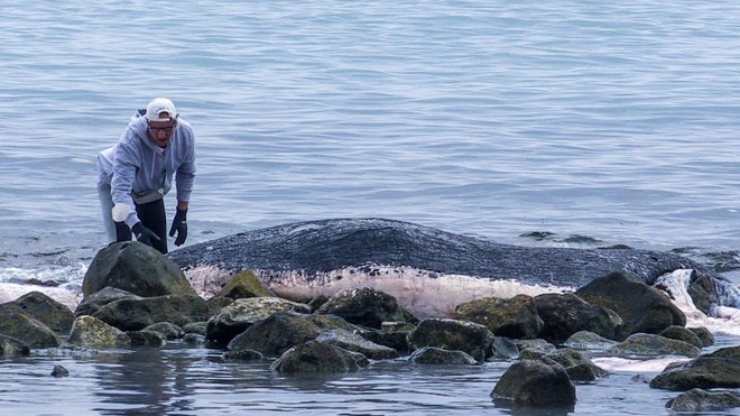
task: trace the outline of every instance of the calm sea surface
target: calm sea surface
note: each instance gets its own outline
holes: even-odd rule
[[[38,277],[79,284],[80,271],[104,241],[95,192],[95,153],[115,143],[134,111],[156,96],[170,96],[196,131],[198,173],[189,216],[192,243],[243,230],[308,219],[372,216],[398,219],[512,243],[531,244],[517,235],[531,231],[587,235],[605,242],[662,249],[694,245],[707,250],[737,250],[740,245],[740,3],[733,1],[563,1],[218,1],[145,2],[141,1],[0,1],[0,281]],[[307,387],[240,366],[222,380],[210,361],[197,359],[177,372],[179,356],[188,351],[169,354],[151,387],[170,399],[168,410],[209,403],[210,415],[244,402],[258,402],[266,412],[301,409],[318,414],[381,414],[409,407],[412,414],[496,413],[487,397],[500,370],[445,375],[453,389],[417,372],[375,372]],[[77,361],[79,377],[59,382],[75,388],[61,395],[87,413],[111,413],[113,407],[95,407],[102,394],[109,403],[137,401],[139,393],[109,391],[104,382],[126,356],[110,364]],[[660,413],[664,395],[614,377],[603,383],[621,385],[602,395],[599,386],[584,388],[586,400],[575,413],[603,413],[604,396],[623,414],[640,414],[647,399]],[[203,375],[202,388],[183,387],[193,400],[176,406],[179,381]],[[2,406],[36,400],[23,390],[0,394]],[[19,369],[13,382],[22,386],[39,381]]]

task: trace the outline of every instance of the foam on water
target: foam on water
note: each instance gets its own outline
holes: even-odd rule
[[[647,360],[635,360],[616,357],[601,357],[593,358],[592,361],[598,366],[610,372],[662,372],[668,364],[676,362],[682,362],[689,361],[689,358],[682,356],[665,356],[659,358]]]

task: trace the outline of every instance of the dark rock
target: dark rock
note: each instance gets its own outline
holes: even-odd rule
[[[170,295],[192,295],[196,294],[183,273],[176,264],[153,248],[137,242],[131,241],[111,244],[98,252],[86,272],[83,283],[83,292],[86,297],[108,286],[125,290],[140,296],[147,297]]]
[[[585,351],[603,352],[617,344],[617,342],[603,337],[597,334],[587,331],[579,331],[567,339],[563,345],[568,348]]]
[[[5,358],[15,357],[20,356],[26,356],[30,355],[30,348],[24,343],[20,340],[12,337],[0,334],[0,357]]]
[[[331,298],[327,297],[329,296],[322,295],[318,295],[313,298],[309,301],[308,305],[311,309],[312,313],[316,311]]]
[[[149,331],[141,330],[143,331],[130,331],[126,333],[131,340],[131,345],[134,347],[147,347],[160,348],[166,344],[166,340],[164,336],[157,332]]]
[[[339,316],[351,323],[368,327],[380,329],[383,321],[406,321],[416,319],[409,316],[409,313],[399,306],[395,298],[387,294],[374,289],[365,287],[363,288],[346,290],[333,296],[315,312],[322,314],[331,314]]]
[[[183,338],[183,342],[189,345],[200,345],[205,344],[206,340],[205,336],[200,334],[194,333],[186,333]]]
[[[97,349],[100,348],[107,348],[128,347],[132,344],[130,338],[122,331],[98,319],[91,316],[84,315],[76,318],[73,325],[68,341],[71,344],[79,346]]]
[[[590,304],[574,294],[543,294],[534,298],[536,309],[544,324],[540,336],[545,339],[552,342],[561,343],[569,337],[579,331],[589,331],[610,339],[616,339],[619,335],[623,321],[615,312],[601,306]]]
[[[271,367],[279,373],[288,374],[335,373],[354,371],[359,369],[358,361],[362,362],[356,355],[340,348],[332,345],[310,340],[309,342],[296,346],[284,352],[276,362]]]
[[[230,341],[227,347],[231,351],[248,350],[255,350],[267,356],[278,356],[295,345],[302,344],[319,336],[320,330],[311,320],[308,316],[289,312],[279,312],[273,314],[264,320],[258,321]]]
[[[719,349],[715,351],[707,355],[715,358],[722,358],[735,360],[740,361],[740,346],[733,346],[731,347],[727,347]]]
[[[267,318],[274,313],[292,311],[302,313],[310,313],[310,309],[307,305],[273,297],[258,297],[238,299],[223,309],[219,313],[208,320],[206,337],[209,345],[216,347],[225,347],[235,337],[243,332],[253,324]]]
[[[528,339],[537,338],[543,327],[543,321],[539,316],[532,297],[525,295],[518,295],[509,299],[505,299],[492,297],[477,299],[457,306],[453,315],[456,319],[474,322],[486,326],[494,335],[512,338],[524,338]]]
[[[361,335],[368,340],[380,345],[386,346],[395,350],[402,354],[405,354],[411,352],[412,348],[408,340],[408,336],[411,331],[374,331],[366,331]]]
[[[182,327],[183,330],[186,334],[191,333],[197,334],[205,336],[207,329],[207,321],[202,321],[200,322],[195,322],[187,324]]]
[[[637,333],[648,333],[657,334],[669,326],[674,325],[685,326],[686,320],[685,316],[671,301],[667,296],[656,289],[647,285],[635,277],[623,272],[615,272],[594,280],[577,291],[576,295],[588,302],[615,311],[624,321],[621,338]]]
[[[523,360],[515,363],[502,375],[491,394],[494,401],[499,402],[511,403],[516,406],[539,407],[571,407],[575,405],[576,399],[575,388],[564,368],[559,365],[549,365],[541,361],[529,360]]]
[[[493,341],[491,345],[491,352],[488,361],[497,360],[509,360],[514,359],[519,356],[519,349],[516,343],[509,338],[496,336]]]
[[[474,365],[478,363],[472,356],[462,351],[451,351],[435,347],[424,347],[413,352],[408,360],[417,364],[438,365]]]
[[[399,354],[397,350],[381,345],[377,344],[364,338],[359,334],[342,329],[336,329],[322,332],[316,339],[317,341],[334,345],[349,351],[361,353],[369,359],[378,360],[398,358]]]
[[[229,298],[221,296],[215,296],[208,299],[207,300],[208,305],[212,316],[217,314],[224,308],[234,303],[234,299]]]
[[[44,324],[53,331],[60,334],[67,334],[71,328],[74,320],[74,316],[71,310],[66,306],[54,300],[43,293],[34,291],[26,294],[17,299],[11,303],[17,306],[26,315]]]
[[[458,350],[466,352],[480,362],[486,359],[494,339],[493,335],[485,326],[470,322],[447,319],[428,319],[420,322],[416,329],[409,334],[409,340],[412,346],[419,348],[428,346],[451,350]]]
[[[740,361],[731,358],[707,356],[702,356],[694,360],[668,367],[650,382],[650,387],[671,390],[688,390],[694,388],[740,388]]]
[[[553,352],[557,349],[554,345],[542,339],[535,339],[531,340],[514,340],[515,343],[520,351],[529,349],[530,350],[542,352],[546,354]]]
[[[713,345],[715,341],[713,335],[707,328],[703,327],[694,327],[692,328],[687,328],[691,331],[702,341],[702,346],[707,347]]]
[[[723,290],[719,288],[718,281],[707,275],[696,276],[696,274],[692,274],[691,282],[689,285],[688,292],[696,307],[707,315],[711,314],[712,305],[717,304],[719,300],[717,295],[723,291]]]
[[[273,297],[274,295],[270,290],[266,288],[259,278],[255,274],[250,271],[244,271],[232,277],[230,281],[226,284],[219,294],[219,296],[234,299],[256,297]]]
[[[140,299],[140,297],[130,292],[120,289],[108,286],[84,298],[82,302],[78,305],[75,311],[75,316],[90,315],[94,314],[103,306],[114,301],[126,298],[127,299]]]
[[[571,349],[561,349],[546,355],[546,357],[556,362],[565,368],[571,380],[580,381],[593,381],[599,378],[604,377],[609,374],[603,369],[597,366],[588,358],[579,352]]]
[[[638,333],[632,335],[624,341],[609,349],[608,353],[622,357],[629,358],[638,358],[653,357],[663,355],[681,355],[689,357],[696,357],[701,353],[700,349],[693,345],[682,341],[668,338],[659,335]]]
[[[669,338],[685,342],[693,345],[701,349],[704,345],[703,341],[692,331],[688,329],[681,326],[673,325],[660,332],[659,336],[660,335]]]
[[[55,365],[51,373],[51,376],[59,378],[64,377],[68,377],[69,375],[69,371],[64,367],[60,365]]]
[[[245,350],[231,351],[227,351],[223,354],[223,358],[227,360],[252,361],[257,361],[265,359],[260,352],[252,350],[246,349]]]
[[[170,340],[181,338],[185,335],[183,329],[176,325],[169,322],[160,322],[148,326],[143,329],[145,331],[151,331],[156,332],[162,335],[165,339]]]
[[[696,388],[688,391],[667,402],[666,407],[676,412],[701,412],[722,411],[733,408],[740,407],[740,394],[732,391],[707,391]]]
[[[150,325],[161,322],[169,322],[179,326],[194,322],[207,320],[210,316],[210,310],[205,300],[196,295],[169,295],[155,297],[135,299],[124,298],[107,304],[98,310],[93,316],[109,324],[125,331],[133,331],[140,330]]]
[[[15,338],[33,349],[38,348],[48,348],[60,346],[60,341],[52,330],[42,323],[21,312],[19,308],[15,307],[0,308],[0,334]]]

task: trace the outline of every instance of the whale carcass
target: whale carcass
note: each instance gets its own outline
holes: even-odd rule
[[[612,271],[627,271],[651,285],[660,276],[678,269],[694,269],[689,292],[698,308],[708,312],[712,304],[719,304],[728,284],[722,277],[691,260],[672,253],[622,248],[588,249],[550,247],[526,247],[502,244],[407,222],[375,218],[335,219],[300,222],[244,232],[174,250],[169,257],[183,269],[195,287],[204,295],[212,295],[234,274],[243,270],[252,270],[277,293],[290,297],[306,299],[320,294],[330,295],[341,289],[362,286],[373,286],[396,296],[402,304],[424,315],[442,314],[457,304],[478,297],[494,295],[505,297],[520,293],[535,294],[575,289]]]

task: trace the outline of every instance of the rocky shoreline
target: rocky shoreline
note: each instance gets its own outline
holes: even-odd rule
[[[577,385],[608,377],[608,372],[594,364],[592,357],[648,358],[667,355],[684,357],[691,360],[671,364],[648,384],[650,388],[684,392],[666,403],[674,410],[717,410],[740,406],[740,396],[730,389],[740,388],[740,347],[727,347],[708,354],[701,351],[713,343],[712,334],[704,328],[686,328],[686,318],[665,293],[622,271],[596,278],[572,293],[533,296],[519,295],[512,298],[480,298],[458,305],[451,316],[419,319],[403,308],[393,296],[368,287],[350,289],[330,297],[307,299],[284,299],[276,296],[249,270],[233,276],[217,295],[207,299],[198,296],[178,266],[154,250],[137,242],[115,243],[100,251],[93,261],[83,283],[84,300],[74,311],[37,291],[0,306],[0,352],[3,357],[25,356],[33,350],[60,347],[99,350],[111,348],[160,348],[173,339],[223,351],[223,359],[237,361],[268,361],[275,372],[286,375],[360,371],[374,360],[405,360],[411,365],[475,366],[488,361],[512,362],[498,382],[491,387],[490,398],[499,406],[573,409],[577,401]],[[65,377],[64,368],[55,368],[55,377]]]

